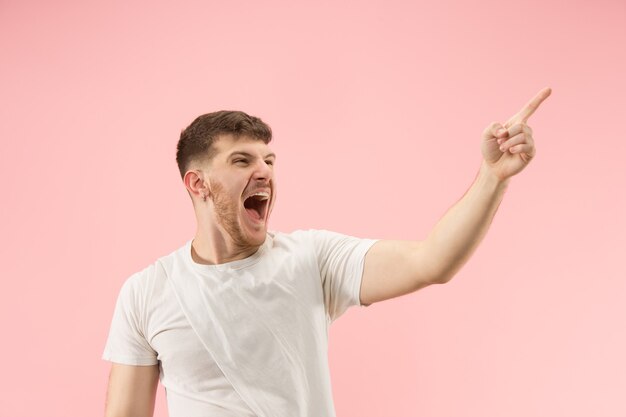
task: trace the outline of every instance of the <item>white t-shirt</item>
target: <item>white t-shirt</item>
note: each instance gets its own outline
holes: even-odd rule
[[[106,346],[102,359],[128,365],[159,365],[161,383],[165,388],[170,417],[280,417],[335,417],[327,355],[328,326],[353,305],[361,306],[359,297],[365,254],[376,240],[356,238],[328,231],[310,230],[290,233],[270,232],[260,249],[248,258],[218,265],[203,265],[192,261],[190,240],[182,247],[128,278],[119,293]],[[203,340],[186,315],[179,287],[175,285],[174,273],[179,281],[197,284],[198,294],[186,294],[203,301],[204,307],[198,310],[198,304],[188,304],[186,308],[195,308],[196,317],[207,315],[206,326],[216,336],[211,340]]]

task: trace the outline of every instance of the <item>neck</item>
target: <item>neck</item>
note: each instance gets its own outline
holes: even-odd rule
[[[229,234],[223,229],[216,225],[209,227],[202,227],[199,225],[191,246],[191,253],[193,261],[200,264],[211,265],[221,264],[247,258],[257,252],[261,245],[243,245],[235,242]]]

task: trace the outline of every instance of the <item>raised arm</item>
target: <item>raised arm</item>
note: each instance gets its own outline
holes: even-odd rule
[[[366,305],[407,294],[429,285],[448,282],[467,261],[484,237],[503,197],[511,177],[525,168],[536,153],[532,132],[526,121],[551,93],[551,89],[547,88],[539,92],[526,106],[503,125],[494,121],[483,133],[481,148],[484,159],[474,183],[466,193],[440,220],[424,241],[381,241],[372,246],[366,256],[360,295],[362,304]]]
[[[105,410],[105,417],[152,417],[154,412],[156,393],[159,375],[159,365],[141,366],[135,366],[113,363],[111,369],[109,380]]]

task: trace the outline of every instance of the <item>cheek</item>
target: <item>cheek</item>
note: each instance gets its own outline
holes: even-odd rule
[[[220,199],[225,207],[227,205],[230,211],[235,211],[239,209],[243,204],[241,200],[242,190],[238,188],[232,188],[230,189],[226,188],[222,188],[220,195]]]
[[[234,205],[243,205],[241,198],[248,184],[248,180],[242,176],[237,176],[231,173],[231,175],[223,174],[220,179],[214,178],[209,181],[211,190],[213,194],[218,195],[223,202],[227,201]]]

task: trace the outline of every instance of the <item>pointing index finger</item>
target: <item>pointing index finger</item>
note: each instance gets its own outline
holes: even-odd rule
[[[519,111],[516,115],[511,118],[507,124],[511,125],[520,122],[525,123],[529,118],[537,109],[540,105],[546,98],[550,96],[551,92],[551,88],[548,87],[543,89],[531,100],[525,105],[523,109]]]

